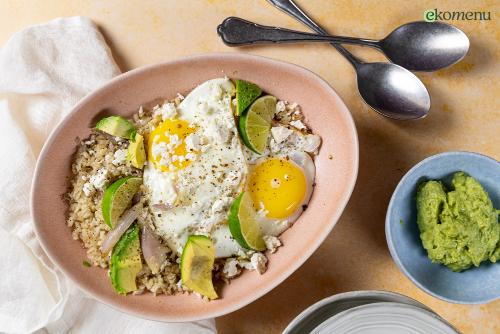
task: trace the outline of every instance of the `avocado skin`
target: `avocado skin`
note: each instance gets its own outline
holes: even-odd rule
[[[122,236],[113,249],[110,262],[110,276],[112,285],[117,292],[124,295],[137,289],[135,279],[142,267],[139,233],[139,228],[137,224],[133,224]]]

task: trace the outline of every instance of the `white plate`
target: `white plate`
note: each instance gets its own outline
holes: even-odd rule
[[[457,334],[457,331],[447,324],[436,314],[416,306],[391,302],[382,302],[359,306],[344,311],[326,320],[312,331],[311,334],[328,334],[332,333],[339,334],[431,334]]]
[[[369,304],[383,302],[396,302],[416,306],[431,312],[433,311],[423,304],[406,296],[392,292],[368,290],[366,291],[355,291],[337,294],[333,296],[324,299],[312,305],[298,315],[284,330],[282,334],[292,334],[309,333],[320,324],[331,317],[339,313],[354,307]]]

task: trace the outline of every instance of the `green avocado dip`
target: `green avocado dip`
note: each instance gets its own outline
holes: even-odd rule
[[[458,272],[469,268],[473,265],[477,267],[482,262],[487,260],[494,262],[500,259],[500,225],[498,221],[499,210],[494,208],[488,195],[479,182],[472,177],[462,172],[457,172],[453,175],[452,188],[448,193],[442,182],[433,180],[420,183],[417,193],[417,223],[420,230],[420,236],[423,246],[427,250],[428,256],[433,262],[444,264],[452,270]]]

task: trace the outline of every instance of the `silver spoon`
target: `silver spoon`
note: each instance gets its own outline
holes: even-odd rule
[[[239,46],[252,44],[273,43],[316,42],[332,42],[340,44],[354,44],[372,47],[381,51],[393,62],[411,71],[435,71],[449,66],[461,60],[466,55],[469,48],[469,41],[466,35],[456,27],[440,22],[412,22],[399,27],[385,38],[381,40],[377,40],[339,36],[321,35],[276,27],[264,26],[236,17],[229,17],[219,25],[218,31],[225,44],[232,46]]]
[[[352,64],[356,71],[357,75],[358,90],[366,103],[377,112],[387,117],[401,120],[416,119],[421,118],[426,116],[430,108],[430,96],[422,82],[414,75],[409,71],[395,64],[382,62],[372,63],[365,63],[361,61],[340,45],[332,43],[333,46]],[[324,35],[328,33],[315,23],[290,0],[267,0],[275,6],[305,24],[318,33]]]

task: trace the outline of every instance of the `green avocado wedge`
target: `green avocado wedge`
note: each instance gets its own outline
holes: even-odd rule
[[[132,141],[132,138],[128,147],[126,160],[129,161],[132,166],[139,169],[143,169],[146,158],[146,154],[144,146],[144,139],[142,135],[135,133]]]
[[[100,120],[96,125],[96,129],[98,130],[114,136],[126,139],[131,139],[136,131],[135,127],[127,120],[120,116],[110,116]]]
[[[140,248],[139,229],[138,224],[133,224],[122,236],[112,250],[110,262],[110,276],[113,288],[119,293],[125,295],[130,292],[137,290],[136,277],[142,268],[141,252]]]
[[[181,257],[181,279],[184,286],[191,290],[209,298],[210,299],[216,299],[218,296],[214,288],[212,280],[212,274],[215,258],[215,249],[212,242],[208,237],[201,235],[190,235],[184,247]]]

